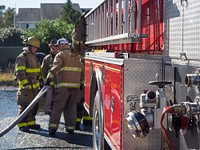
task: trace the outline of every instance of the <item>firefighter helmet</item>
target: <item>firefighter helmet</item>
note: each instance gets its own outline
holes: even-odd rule
[[[33,37],[29,37],[26,42],[27,45],[33,46],[39,48],[40,48],[40,41],[36,38],[32,36]]]

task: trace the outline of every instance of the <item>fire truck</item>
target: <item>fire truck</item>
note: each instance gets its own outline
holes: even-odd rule
[[[200,0],[105,0],[100,2],[98,6],[87,13],[84,17],[84,23],[81,25],[85,26],[84,43],[90,49],[85,49],[84,63],[85,79],[84,105],[86,110],[93,119],[93,147],[100,150],[105,149],[127,150],[131,149],[148,150],[168,149],[173,150],[200,149],[200,126],[199,128],[200,100],[199,89],[200,79]]]

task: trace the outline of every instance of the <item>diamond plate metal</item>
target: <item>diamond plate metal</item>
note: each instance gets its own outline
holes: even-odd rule
[[[152,81],[156,80],[155,75],[155,73],[158,73],[161,77],[162,73],[162,64],[161,60],[157,60],[151,59],[153,60],[143,59],[136,59],[132,58],[134,59],[125,60],[124,65],[124,98],[125,102],[124,109],[125,115],[130,111],[130,107],[128,103],[126,101],[126,97],[129,95],[137,95],[139,98],[141,93],[142,94],[143,90],[151,90],[155,91],[157,87],[155,86],[149,85],[148,81]],[[133,138],[132,134],[131,136],[125,121],[124,134],[124,140],[125,150],[134,149],[138,149],[147,150],[151,149],[152,150],[156,150],[161,149],[161,134],[159,130],[155,130],[151,131],[149,135],[146,138],[140,139]]]
[[[190,0],[186,1],[174,0],[165,0],[164,14],[165,30],[164,36],[166,55],[168,55],[172,58],[179,59],[180,57],[180,53],[184,53],[186,57],[184,57],[188,60],[194,60],[198,61],[200,57],[200,5],[200,1],[198,0]]]

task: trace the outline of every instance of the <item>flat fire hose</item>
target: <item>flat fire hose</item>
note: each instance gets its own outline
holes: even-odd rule
[[[36,96],[33,100],[23,112],[6,128],[2,131],[0,133],[0,137],[1,137],[11,130],[14,126],[20,122],[30,111],[39,101],[40,99],[48,90],[49,88],[50,90],[51,86],[44,86]]]

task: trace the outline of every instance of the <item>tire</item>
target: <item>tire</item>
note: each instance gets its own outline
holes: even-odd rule
[[[98,91],[95,97],[93,108],[93,119],[92,123],[93,139],[93,149],[96,150],[104,150],[104,135],[103,120],[103,116],[102,103],[100,103],[100,100],[98,96]]]

